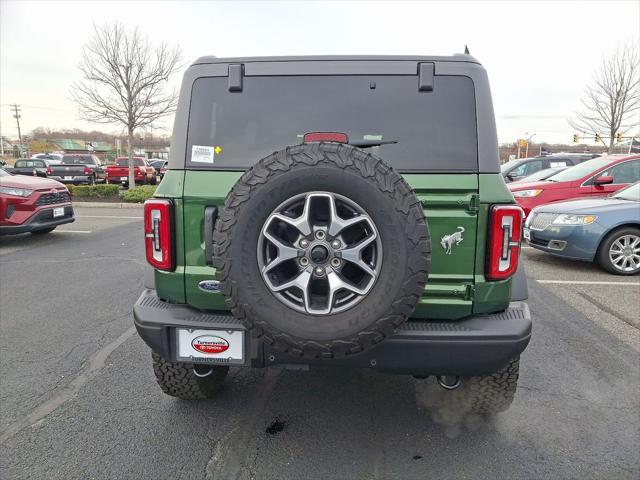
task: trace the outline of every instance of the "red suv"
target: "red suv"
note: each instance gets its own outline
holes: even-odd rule
[[[511,183],[507,186],[527,216],[534,207],[553,202],[575,198],[582,198],[608,195],[630,184],[640,180],[640,155],[611,155],[593,159],[569,168],[550,177],[546,181],[532,182],[519,182]]]
[[[46,178],[23,176],[14,176],[0,169],[0,234],[15,234],[29,232],[36,234],[44,234],[52,231],[59,225],[73,222],[75,220],[70,195],[66,187],[59,182]]]

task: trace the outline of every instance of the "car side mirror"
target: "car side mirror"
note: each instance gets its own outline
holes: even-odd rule
[[[613,177],[611,176],[602,176],[595,178],[593,182],[595,186],[600,186],[613,183]]]
[[[506,175],[507,178],[512,181],[517,178],[517,176],[516,174],[511,172]]]

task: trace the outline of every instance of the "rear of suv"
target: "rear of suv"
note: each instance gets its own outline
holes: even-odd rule
[[[471,55],[457,55],[449,57],[342,57],[200,58],[185,72],[173,133],[169,167],[153,198],[145,203],[145,239],[147,260],[154,268],[154,282],[145,289],[134,307],[135,326],[151,349],[156,380],[166,394],[189,399],[214,397],[230,367],[362,367],[423,378],[432,375],[445,390],[461,390],[467,409],[487,415],[506,410],[514,398],[519,370],[519,356],[530,340],[531,324],[524,273],[518,266],[522,216],[500,173],[494,115],[486,72]]]

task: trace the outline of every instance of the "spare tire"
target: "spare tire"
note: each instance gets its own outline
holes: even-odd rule
[[[227,197],[214,231],[214,264],[226,302],[232,312],[254,336],[281,351],[304,358],[336,358],[363,352],[393,334],[413,311],[423,293],[430,265],[430,238],[421,203],[403,178],[384,162],[359,148],[337,143],[309,143],[289,147],[260,160],[240,178]]]

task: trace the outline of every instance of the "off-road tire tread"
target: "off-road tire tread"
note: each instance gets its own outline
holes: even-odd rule
[[[462,401],[466,404],[460,407],[466,409],[473,413],[485,416],[493,415],[507,410],[513,402],[516,391],[519,374],[519,357],[512,360],[502,369],[492,374],[480,376],[471,377],[463,379],[463,383],[459,390],[455,390],[451,392],[454,396],[459,393]]]
[[[156,353],[152,352],[153,367],[157,382],[165,394],[175,397],[187,400],[191,400],[206,399],[214,397],[221,389],[228,372],[229,367],[223,366],[214,366],[211,374],[203,378],[197,377],[193,372],[193,364],[181,362],[171,362],[166,360]]]
[[[270,346],[294,356],[309,358],[340,358],[366,350],[393,334],[413,311],[423,293],[430,268],[431,248],[430,237],[422,206],[411,188],[399,174],[380,159],[361,149],[349,145],[322,142],[292,146],[266,157],[247,170],[226,197],[224,207],[216,223],[213,239],[214,264],[226,304],[234,315],[242,322],[255,338],[260,338]],[[320,342],[298,338],[277,330],[253,313],[251,305],[238,302],[237,289],[234,280],[229,277],[232,262],[230,251],[239,212],[255,191],[278,174],[311,166],[321,166],[336,167],[359,174],[387,195],[397,211],[412,220],[405,223],[404,235],[421,254],[419,260],[409,265],[411,272],[400,291],[402,296],[395,299],[389,309],[366,330],[348,338]]]

